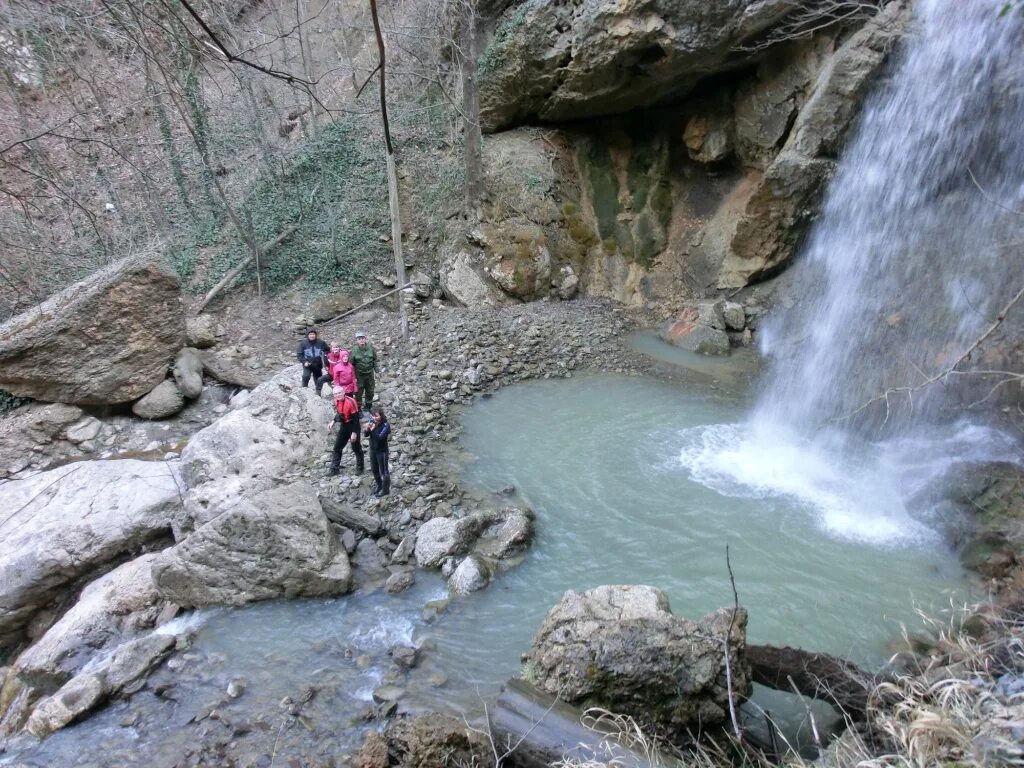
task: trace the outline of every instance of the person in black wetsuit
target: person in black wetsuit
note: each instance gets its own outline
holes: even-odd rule
[[[374,406],[370,412],[371,416],[365,431],[369,438],[371,468],[375,481],[373,496],[378,497],[389,495],[390,491],[389,451],[388,440],[391,430],[390,424],[382,407]]]
[[[312,377],[319,396],[324,382],[323,377],[324,360],[329,352],[328,344],[319,339],[316,329],[309,329],[304,340],[300,343],[297,353],[298,361],[303,364],[302,379],[302,386],[306,387]]]

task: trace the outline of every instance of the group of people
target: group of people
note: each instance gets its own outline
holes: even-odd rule
[[[375,482],[372,494],[377,497],[390,494],[389,448],[388,443],[391,428],[383,408],[373,404],[374,376],[377,366],[377,354],[363,331],[356,333],[354,346],[351,351],[334,344],[329,346],[319,338],[316,329],[308,329],[296,355],[303,366],[302,386],[307,387],[312,380],[319,396],[324,385],[331,385],[336,414],[327,432],[332,431],[336,425],[340,425],[333,448],[329,476],[339,474],[342,453],[346,444],[351,444],[356,461],[356,473],[361,474],[364,470],[364,453],[360,437],[365,434],[369,441],[371,468]]]

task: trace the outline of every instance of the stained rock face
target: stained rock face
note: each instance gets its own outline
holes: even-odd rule
[[[130,258],[116,263],[71,286],[0,326],[0,387],[15,394],[40,400],[77,404],[113,404],[129,402],[149,393],[165,378],[169,364],[184,343],[185,331],[183,310],[179,298],[179,280],[174,270],[156,258]]]
[[[909,12],[903,3],[895,2],[888,5],[840,47],[827,63],[806,103],[800,111],[782,149],[770,163],[752,191],[743,214],[737,223],[719,280],[719,288],[736,288],[772,275],[791,259],[800,240],[817,211],[825,186],[836,169],[836,158],[854,122],[862,100],[895,43],[902,35],[909,21]]]
[[[704,76],[741,65],[750,55],[736,54],[737,45],[772,25],[793,7],[789,0],[625,0],[613,4],[599,0],[568,3],[551,0],[529,0],[505,11],[479,64],[481,117],[487,129],[498,130],[519,122],[573,120],[630,111],[684,95]]]
[[[280,597],[324,596],[342,594],[351,588],[351,573],[346,552],[337,546],[331,527],[309,482],[301,480],[239,499],[229,508],[196,530],[177,545],[159,554],[153,565],[153,578],[162,597],[184,606],[239,605],[249,602]]]
[[[14,513],[0,530],[0,647],[16,640],[27,623],[39,609],[58,596],[75,581],[103,567],[107,563],[128,553],[136,552],[168,535],[174,518],[181,508],[181,482],[173,463],[125,460],[79,462],[0,485],[0,508]]]
[[[569,703],[602,707],[634,717],[641,723],[658,725],[678,734],[725,723],[729,717],[723,641],[732,626],[728,644],[733,694],[740,699],[751,693],[750,673],[744,659],[746,612],[741,608],[731,623],[733,609],[723,608],[695,622],[672,615],[666,593],[647,585],[600,586],[583,594],[568,590],[545,618],[525,659],[525,677],[535,685]]]

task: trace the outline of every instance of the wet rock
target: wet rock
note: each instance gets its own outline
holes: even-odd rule
[[[448,581],[448,588],[454,594],[463,595],[486,588],[489,583],[491,573],[489,567],[481,557],[471,554],[462,561],[451,575]]]
[[[373,700],[378,703],[397,701],[406,695],[406,690],[398,686],[387,685],[377,687],[372,693]]]
[[[0,647],[16,640],[22,628],[40,608],[62,594],[76,580],[99,569],[124,553],[141,549],[165,538],[180,507],[180,482],[175,462],[154,463],[132,460],[80,462],[0,485],[0,508],[14,512],[0,532]]]
[[[713,727],[728,721],[728,694],[725,684],[723,641],[730,628],[733,610],[723,608],[695,622],[672,615],[666,593],[649,586],[602,586],[581,594],[569,590],[545,618],[524,661],[524,678],[571,704],[599,705],[637,719],[642,724],[660,726],[681,737],[689,729]],[[729,647],[734,694],[742,698],[750,694],[750,671],[744,660],[746,613],[740,609],[732,626]]]
[[[204,349],[215,346],[217,341],[217,323],[215,318],[208,314],[201,314],[194,317],[187,318],[185,322],[186,342],[189,347]]]
[[[411,646],[397,645],[390,649],[389,654],[396,663],[401,667],[405,669],[409,669],[413,668],[418,664],[419,658],[419,653],[417,648]]]
[[[403,564],[408,563],[415,553],[416,533],[403,536],[403,537],[391,557],[390,564]],[[412,517],[410,513],[410,522]]]
[[[83,674],[74,678],[53,695],[41,701],[34,709],[28,721],[26,728],[34,737],[43,738],[69,724],[92,709],[104,700],[108,694],[104,682],[98,675]]]
[[[112,656],[100,667],[108,690],[112,693],[132,693],[143,684],[148,673],[174,649],[176,642],[174,635],[155,633],[129,641],[117,647]]]
[[[374,573],[379,573],[386,570],[387,560],[378,544],[372,538],[364,538],[358,543],[352,564],[363,571]]]
[[[534,532],[533,520],[528,512],[515,507],[507,507],[492,517],[473,548],[475,552],[487,558],[498,560],[511,558],[523,552],[531,543]]]
[[[203,385],[203,363],[198,349],[184,348],[178,354],[172,369],[173,378],[184,397],[191,399],[197,398],[202,393]]]
[[[161,609],[159,597],[150,573],[156,554],[147,554],[122,565],[88,585],[72,608],[33,645],[19,656],[13,667],[20,678],[31,685],[51,690],[58,688],[98,657],[114,648],[127,637],[155,625]]]
[[[80,444],[96,439],[99,433],[97,418],[85,416],[82,410],[75,406],[58,403],[50,404],[32,403],[3,415],[0,424],[0,478],[14,476],[30,467],[45,467],[56,461],[81,454]]]
[[[239,499],[233,507],[199,528],[180,543],[160,554],[153,567],[153,578],[162,596],[182,606],[233,605],[279,597],[320,596],[343,594],[351,588],[351,573],[346,553],[337,548],[333,533],[308,480],[298,481]]]
[[[154,257],[135,257],[121,260],[50,297],[46,301],[0,325],[0,387],[15,394],[39,400],[78,404],[116,404],[132,401],[148,393],[162,381],[175,354],[184,344],[184,318],[179,295],[179,280],[172,267]]]
[[[467,552],[476,540],[485,523],[481,517],[472,515],[462,519],[442,518],[435,518],[424,523],[419,529],[414,550],[418,565],[423,568],[435,568],[440,566],[445,558]]]
[[[397,594],[411,587],[415,582],[415,573],[410,569],[396,572],[389,576],[385,583],[385,590],[390,594]]]
[[[226,690],[226,695],[232,699],[237,699],[243,694],[247,686],[247,681],[243,678],[234,678],[229,683]]]
[[[729,337],[723,328],[715,327],[702,317],[699,308],[692,306],[688,306],[681,309],[676,318],[663,329],[661,336],[667,342],[687,351],[710,355],[724,355],[729,353]],[[724,328],[724,319],[720,322]]]
[[[185,405],[184,395],[173,379],[166,379],[132,406],[132,412],[138,417],[148,419],[161,419],[169,417],[179,412]]]

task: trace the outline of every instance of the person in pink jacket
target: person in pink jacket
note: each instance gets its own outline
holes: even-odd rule
[[[339,359],[335,362],[330,363],[329,370],[334,385],[343,387],[346,395],[350,395],[354,396],[358,390],[358,385],[355,370],[349,359],[349,352],[344,349],[340,350]]]

